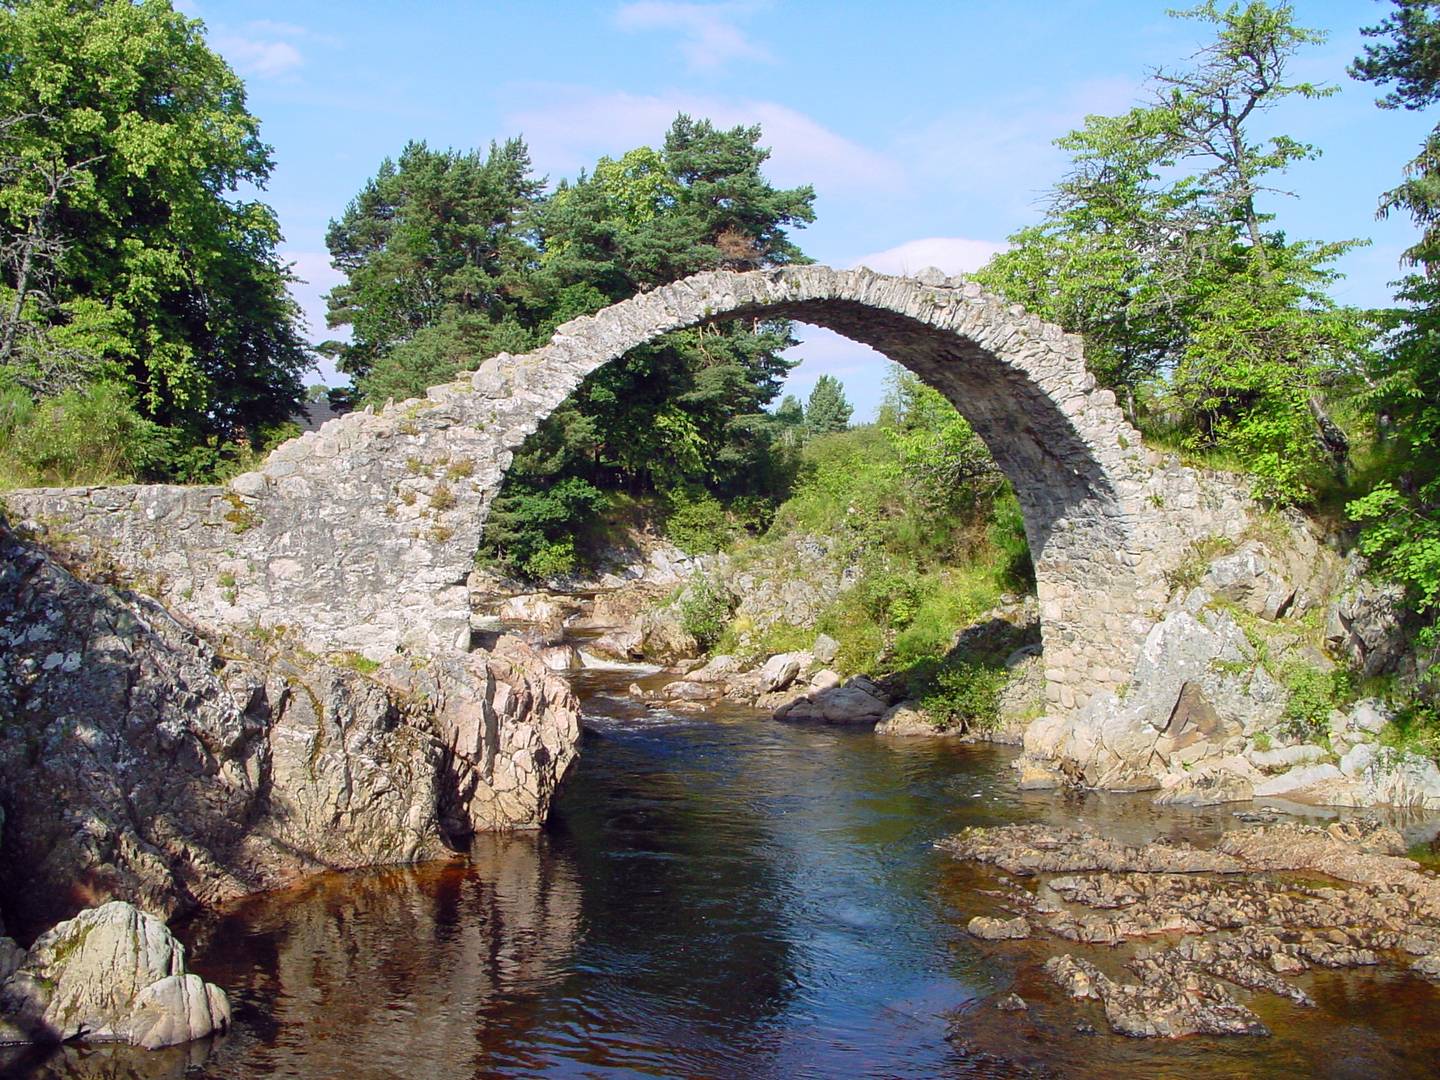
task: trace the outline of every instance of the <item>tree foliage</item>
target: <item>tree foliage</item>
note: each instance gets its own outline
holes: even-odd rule
[[[1216,449],[1247,462],[1260,493],[1286,501],[1304,501],[1327,472],[1343,464],[1347,443],[1326,406],[1326,395],[1354,383],[1371,332],[1363,313],[1337,306],[1328,296],[1333,260],[1353,244],[1291,241],[1258,206],[1258,197],[1277,193],[1275,177],[1294,161],[1317,155],[1315,148],[1282,134],[1261,140],[1252,133],[1257,118],[1289,97],[1318,98],[1332,91],[1286,78],[1287,67],[1299,49],[1323,37],[1294,23],[1291,6],[1253,2],[1220,8],[1213,1],[1179,15],[1211,25],[1215,36],[1184,68],[1152,72],[1150,101],[1118,117],[1088,117],[1084,127],[1057,141],[1073,155],[1071,169],[1057,187],[1043,223],[1021,231],[979,276],[985,284],[1086,338],[1087,356],[1099,379],[1119,392],[1135,422],[1197,450]]]
[[[490,145],[488,153],[431,150],[424,142],[409,142],[396,161],[387,158],[340,218],[331,223],[326,239],[334,267],[346,274],[346,281],[327,295],[327,321],[331,327],[350,326],[351,341],[337,348],[337,363],[370,399],[407,398],[452,375],[464,365],[506,349],[524,349],[534,338],[534,319],[521,296],[535,253],[526,236],[525,222],[543,185],[531,176],[528,151],[519,139]]]
[[[186,447],[262,438],[264,428],[287,419],[303,394],[302,374],[311,364],[297,330],[298,313],[286,290],[291,274],[275,252],[281,235],[272,210],[239,192],[263,187],[273,163],[237,76],[205,43],[202,24],[178,14],[163,0],[7,0],[0,13],[0,380],[40,400],[98,383],[115,384],[121,391],[97,393],[117,421],[141,430],[146,422],[162,425],[170,450],[150,457],[151,471],[177,473]]]
[[[808,434],[813,436],[830,434],[848,429],[853,410],[844,393],[843,386],[837,378],[828,374],[821,374],[818,378],[808,398],[804,412],[804,423]]]
[[[1390,334],[1372,362],[1369,394],[1385,468],[1372,488],[1349,504],[1350,517],[1362,524],[1361,549],[1407,588],[1413,606],[1426,618],[1425,640],[1434,646],[1436,618],[1440,616],[1440,461],[1435,454],[1440,442],[1440,290],[1437,201],[1440,188],[1439,126],[1428,137],[1418,156],[1407,165],[1404,183],[1381,197],[1380,215],[1403,208],[1421,229],[1421,238],[1405,256],[1424,270],[1399,282],[1400,309],[1391,314]],[[1435,4],[1418,0],[1397,0],[1395,12],[1364,34],[1385,41],[1367,47],[1351,68],[1355,76],[1396,88],[1378,102],[1383,107],[1425,108],[1440,101],[1440,28]]]

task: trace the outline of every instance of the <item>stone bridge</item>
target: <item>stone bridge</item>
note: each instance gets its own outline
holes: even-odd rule
[[[13,517],[113,560],[140,585],[200,622],[222,628],[280,630],[316,652],[353,651],[377,660],[401,650],[463,649],[470,641],[467,581],[487,513],[516,449],[595,369],[667,331],[738,316],[785,317],[823,326],[873,347],[942,392],[982,436],[1018,493],[1036,570],[1050,703],[1056,714],[1071,713],[1096,693],[1127,682],[1141,642],[1168,598],[1167,575],[1193,541],[1239,511],[1188,469],[1158,467],[1114,402],[1084,368],[1081,341],[964,281],[931,270],[911,278],[806,266],[743,273],[705,272],[562,325],[548,344],[524,356],[501,354],[416,399],[347,415],[276,449],[261,468],[220,487],[134,486],[18,492],[5,497]]]

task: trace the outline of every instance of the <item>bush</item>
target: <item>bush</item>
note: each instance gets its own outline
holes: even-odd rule
[[[702,578],[684,591],[680,599],[679,608],[681,626],[695,640],[702,650],[708,651],[723,635],[729,623],[733,609],[729,595],[708,579]]]
[[[166,430],[136,412],[125,389],[115,384],[103,383],[63,393],[27,410],[12,390],[0,402],[0,452],[19,465],[32,483],[68,486],[120,482],[134,479],[163,458],[170,447]]]
[[[1399,750],[1412,752],[1434,760],[1440,760],[1440,707],[1432,698],[1425,696],[1427,690],[1433,695],[1436,680],[1428,677],[1417,689],[1416,697],[1404,705],[1382,733],[1381,741]]]
[[[1306,666],[1297,665],[1284,672],[1283,681],[1289,695],[1279,726],[1280,732],[1288,738],[1312,741],[1326,737],[1329,731],[1330,712],[1349,703],[1354,698],[1354,681],[1350,672],[1342,669],[1327,672]]]
[[[569,575],[575,571],[579,562],[574,540],[570,536],[565,538],[544,544],[527,555],[521,567],[527,577],[536,580],[549,580]]]
[[[683,551],[691,555],[715,553],[723,549],[733,539],[734,531],[724,507],[714,496],[700,488],[683,488],[672,491],[668,497],[671,509],[664,526],[665,535]]]
[[[920,704],[937,727],[962,727],[985,731],[994,730],[999,724],[999,697],[1009,677],[1005,667],[971,660],[960,660],[951,662],[936,672],[929,689],[920,696]]]
[[[570,562],[560,573],[572,573],[579,562],[574,539],[576,531],[602,511],[608,502],[607,496],[588,482],[578,478],[568,478],[541,488],[516,483],[508,485],[496,499],[486,522],[482,545],[476,561],[490,562],[509,572],[531,579],[548,575],[537,572],[535,568],[565,565],[568,550]]]

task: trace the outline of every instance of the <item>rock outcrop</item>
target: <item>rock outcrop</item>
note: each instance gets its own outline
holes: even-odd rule
[[[121,1042],[150,1049],[180,1044],[229,1029],[231,1008],[225,991],[186,970],[185,951],[161,921],[124,902],[112,901],[62,922],[40,936],[0,983],[0,1043],[55,1043],[77,1039],[100,1042]]]
[[[1335,685],[1330,674],[1345,666],[1363,676],[1397,671],[1406,648],[1396,591],[1363,576],[1363,561],[1340,558],[1319,544],[1307,524],[1295,521],[1269,528],[1265,540],[1218,537],[1196,545],[1190,561],[1172,578],[1173,591],[1164,616],[1149,629],[1125,692],[1098,695],[1072,716],[1047,715],[1026,728],[1020,769],[1027,789],[1071,784],[1111,790],[1156,790],[1160,804],[1205,805],[1272,797],[1330,805],[1362,807],[1388,805],[1440,810],[1440,768],[1422,758],[1375,745],[1388,717],[1384,705],[1367,699],[1332,709],[1315,688]]]
[[[567,686],[522,645],[506,641],[494,652],[422,660],[399,655],[378,666],[355,657],[316,658],[288,644],[281,630],[257,637],[210,637],[143,594],[80,578],[0,524],[0,792],[7,816],[0,846],[0,901],[14,926],[31,933],[98,901],[123,898],[161,915],[286,883],[304,872],[446,856],[478,830],[539,827],[555,788],[575,755],[579,711]]]

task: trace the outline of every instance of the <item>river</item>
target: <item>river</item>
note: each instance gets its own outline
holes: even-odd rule
[[[150,1053],[119,1048],[66,1047],[34,1062],[23,1075],[67,1077],[291,1076],[311,1078],[553,1076],[617,1077],[988,1076],[1428,1076],[1440,1061],[1440,989],[1397,971],[1309,975],[1314,1011],[1258,996],[1252,1004],[1275,1033],[1271,1038],[1138,1041],[1077,1030],[1077,1022],[1102,1020],[1054,994],[1034,973],[1039,945],[976,943],[963,930],[971,916],[992,910],[984,892],[996,879],[934,851],[933,841],[966,825],[1038,820],[1090,826],[1136,841],[1160,835],[1200,840],[1236,823],[1230,808],[1158,811],[1143,797],[1020,793],[1003,749],[937,740],[883,742],[868,734],[782,725],[736,710],[687,715],[647,711],[624,694],[633,673],[589,670],[575,674],[587,715],[583,753],[543,834],[478,838],[467,862],[327,875],[199,917],[180,929],[192,949],[192,968],[228,989],[235,1009],[235,1029],[210,1043]],[[996,1011],[986,998],[1013,988],[1033,1004],[1021,1018]]]

